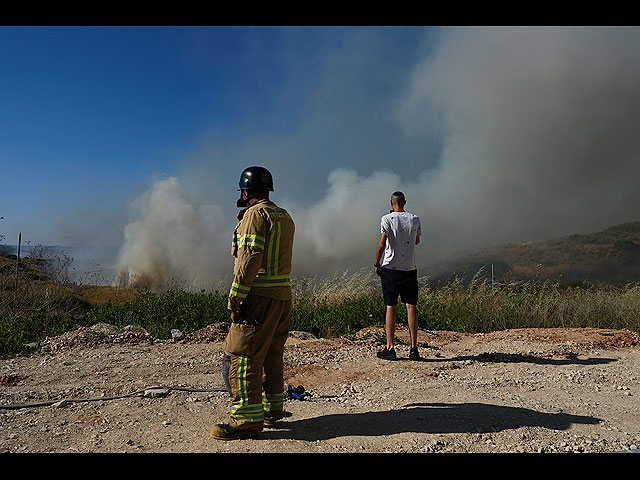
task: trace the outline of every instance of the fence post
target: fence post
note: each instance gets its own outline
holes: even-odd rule
[[[20,258],[21,238],[21,231],[19,234],[19,238],[17,252],[16,266],[15,275],[15,285],[14,298],[14,302],[15,304],[16,291],[17,293],[18,285],[18,271]]]

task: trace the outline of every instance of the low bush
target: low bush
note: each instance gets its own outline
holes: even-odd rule
[[[484,281],[467,284],[455,279],[443,286],[431,287],[425,279],[420,279],[420,293],[417,308],[420,329],[475,333],[517,328],[592,327],[640,331],[640,284],[614,285],[557,284],[530,282],[494,283]],[[68,312],[40,307],[18,312],[5,308],[0,313],[0,354],[13,353],[25,349],[25,345],[80,327],[102,322],[118,326],[135,325],[144,328],[154,337],[168,339],[173,328],[189,333],[213,323],[230,321],[227,306],[227,291],[193,291],[173,289],[164,292],[142,291],[134,300],[118,305],[109,302],[82,309],[74,308]],[[359,272],[328,278],[299,278],[294,281],[290,329],[310,332],[319,337],[348,336],[367,326],[384,325],[385,311],[378,278],[368,273]],[[406,323],[406,310],[401,304],[398,308],[398,323]]]

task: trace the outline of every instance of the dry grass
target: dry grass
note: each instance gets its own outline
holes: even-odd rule
[[[485,332],[515,328],[587,327],[640,330],[640,288],[639,284],[615,285],[565,285],[558,283],[522,282],[500,283],[481,282],[465,286],[458,280],[439,288],[422,287],[419,304],[419,314],[427,324],[444,324],[447,329],[471,332]]]
[[[76,311],[86,309],[86,305],[80,294],[80,286],[69,281],[68,270],[73,260],[69,257],[63,256],[48,258],[38,254],[37,250],[32,250],[30,255],[17,260],[15,255],[0,256],[0,314],[9,312],[19,315],[45,311],[55,316],[67,314]]]
[[[84,285],[80,287],[77,293],[81,299],[93,306],[103,304],[110,302],[116,305],[122,305],[128,302],[134,301],[139,294],[145,289],[129,287],[105,286]]]
[[[380,289],[379,278],[367,270],[362,269],[353,273],[346,272],[332,277],[301,277],[292,279],[292,291],[294,303],[312,299],[317,302],[325,302],[329,304],[339,304],[348,299],[353,299],[380,294]]]
[[[534,281],[522,282],[491,283],[479,275],[468,284],[458,278],[438,287],[431,285],[427,277],[419,278],[418,318],[421,328],[470,332],[485,332],[516,328],[587,327],[640,330],[640,284],[614,285],[610,284],[592,285],[579,283],[567,284]],[[296,279],[294,286],[294,309],[303,310],[307,317],[322,319],[334,329],[339,329],[335,322],[349,318],[343,323],[358,327],[364,322],[379,323],[384,322],[384,309],[379,278],[369,271],[364,270],[351,274],[346,273],[325,279],[310,278]],[[400,322],[405,320],[405,309],[400,305],[398,311]]]
[[[205,290],[194,291],[187,286],[175,283],[157,291],[120,287],[81,285],[68,281],[65,259],[57,263],[23,259],[18,269],[18,288],[15,283],[15,258],[0,262],[0,340],[0,353],[19,350],[24,344],[83,325],[99,322],[140,325],[155,333],[164,334],[174,328],[190,331],[220,321],[229,321],[226,298],[231,279],[225,278]],[[479,275],[469,283],[458,279],[434,287],[426,277],[419,278],[418,316],[420,328],[474,333],[518,328],[589,327],[640,331],[640,284],[617,285],[607,284],[597,285],[526,282],[490,282]],[[383,324],[385,311],[379,278],[370,270],[365,269],[352,273],[346,272],[327,278],[292,278],[293,306],[290,328],[310,332],[320,336],[351,335],[368,326]],[[398,322],[406,322],[406,312],[401,304],[398,309]]]

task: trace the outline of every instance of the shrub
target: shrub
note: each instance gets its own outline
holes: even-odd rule
[[[604,285],[527,282],[493,283],[475,280],[466,285],[457,278],[439,287],[430,286],[426,278],[421,278],[417,310],[420,329],[475,333],[516,328],[586,327],[640,330],[640,284]],[[82,326],[103,322],[118,326],[135,325],[142,327],[157,338],[170,338],[171,329],[176,328],[188,333],[213,323],[229,321],[226,291],[204,291],[194,292],[182,289],[171,289],[163,292],[143,291],[134,300],[118,305],[109,302],[86,309],[74,308],[65,312],[53,307],[55,302],[48,303],[49,308],[34,304],[31,312],[0,310],[0,353],[10,353],[24,349],[24,345]],[[384,325],[385,308],[378,279],[375,275],[363,271],[352,274],[345,273],[331,278],[300,278],[294,280],[290,329],[309,332],[320,337],[351,335],[364,327]],[[399,323],[406,323],[406,309],[400,304],[397,311]]]

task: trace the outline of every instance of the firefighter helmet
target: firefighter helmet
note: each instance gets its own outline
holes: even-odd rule
[[[245,168],[240,177],[239,186],[239,190],[263,190],[274,191],[273,186],[273,181],[271,173],[266,168],[257,166]]]

